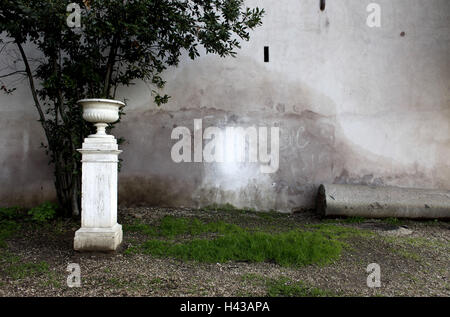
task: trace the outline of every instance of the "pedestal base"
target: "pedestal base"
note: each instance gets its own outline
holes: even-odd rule
[[[110,228],[81,228],[75,232],[74,249],[78,251],[112,251],[116,250],[122,241],[122,225],[117,224]]]

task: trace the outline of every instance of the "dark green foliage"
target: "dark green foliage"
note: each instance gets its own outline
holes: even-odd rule
[[[17,207],[3,207],[5,208],[0,208],[0,220],[13,220],[21,217],[22,216],[21,209]]]
[[[5,241],[6,239],[11,237],[20,227],[20,225],[14,221],[10,220],[0,220],[0,248],[3,248],[7,246]]]
[[[0,41],[17,49],[20,63],[15,63],[15,71],[8,74],[0,74],[1,79],[9,75],[23,75],[27,76],[36,109],[47,139],[47,144],[42,144],[50,156],[50,162],[54,165],[55,185],[61,209],[66,215],[79,213],[81,174],[80,154],[76,151],[86,136],[93,132],[93,127],[82,119],[81,110],[76,101],[85,98],[115,98],[118,87],[132,85],[137,80],[144,80],[152,86],[155,104],[160,105],[168,101],[169,96],[158,94],[166,83],[160,74],[169,66],[177,65],[183,52],[187,53],[192,60],[198,57],[202,48],[207,52],[223,56],[235,56],[236,50],[240,47],[239,40],[249,40],[249,31],[261,24],[263,10],[246,8],[243,0],[144,0],[128,1],[106,0],[73,1],[81,7],[81,28],[67,26],[67,19],[69,14],[66,10],[69,2],[65,0],[0,0],[0,32],[8,37]],[[31,63],[24,48],[26,46],[42,54]],[[10,93],[15,89],[2,84],[1,90]]]
[[[32,220],[39,223],[43,223],[48,221],[52,219],[56,216],[58,206],[54,204],[49,202],[46,202],[42,204],[29,210],[28,215],[30,215]]]
[[[5,240],[13,235],[20,227],[20,226],[15,220],[22,216],[20,208],[14,207],[6,207],[4,208],[0,208],[0,248],[6,247],[6,243]]]
[[[48,222],[53,219],[57,213],[58,205],[48,202],[46,202],[29,210],[23,208],[13,207],[8,207],[0,208],[0,248],[3,248],[7,246],[5,240],[11,237],[24,225],[30,224],[32,225],[37,224],[41,225]]]

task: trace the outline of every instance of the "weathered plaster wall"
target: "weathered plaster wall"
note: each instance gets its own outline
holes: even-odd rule
[[[251,41],[243,44],[237,58],[222,59],[207,55],[191,62],[186,56],[180,66],[166,72],[167,85],[164,92],[172,96],[169,103],[158,109],[152,102],[149,87],[142,83],[120,91],[121,98],[128,98],[127,114],[115,131],[115,136],[124,136],[128,141],[122,148],[123,167],[119,181],[119,203],[124,204],[150,204],[170,206],[198,206],[214,203],[229,203],[261,209],[296,210],[312,207],[318,183],[351,183],[433,188],[450,188],[450,10],[450,2],[446,0],[340,0],[326,1],[326,11],[320,12],[318,0],[253,1],[247,4],[264,7],[267,13],[263,26],[253,33]],[[39,146],[42,137],[30,97],[24,86],[12,96],[0,96],[0,168],[0,200],[2,204],[32,203],[52,196],[51,171]],[[276,126],[280,128],[280,160],[278,172],[271,174],[261,174],[257,163],[235,164],[211,163],[174,163],[170,157],[171,146],[177,142],[169,137],[175,126],[186,126],[192,131],[195,118],[203,118],[203,128],[210,126]],[[382,10],[382,28],[368,28],[366,7],[371,2],[380,3]],[[263,62],[263,46],[270,46],[270,63]]]

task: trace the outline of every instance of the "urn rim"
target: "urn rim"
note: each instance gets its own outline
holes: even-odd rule
[[[77,104],[79,104],[83,106],[86,103],[103,103],[119,105],[119,107],[121,107],[125,106],[125,103],[118,100],[111,99],[93,98],[90,98],[86,99],[82,99],[77,101]]]

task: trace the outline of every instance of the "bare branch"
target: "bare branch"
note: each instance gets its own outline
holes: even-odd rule
[[[16,42],[16,43],[18,47],[24,63],[26,72],[28,77],[31,91],[35,103],[35,107],[36,107],[39,114],[40,120],[46,134],[47,134],[46,119],[45,121],[45,116],[39,101],[34,83],[32,72],[28,62],[28,60],[22,46],[19,42]],[[50,139],[47,135],[47,139],[50,140]]]
[[[0,78],[4,78],[10,76],[23,73],[26,73],[26,70],[21,70],[19,71],[15,71],[8,74],[2,75],[0,75]]]
[[[118,33],[116,33],[113,38],[111,43],[110,50],[106,66],[106,70],[104,86],[103,93],[104,98],[109,98],[111,82],[112,74],[114,70],[114,63],[115,65],[117,51],[120,39],[120,37]]]

